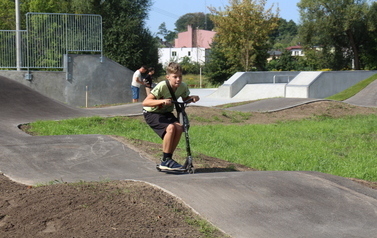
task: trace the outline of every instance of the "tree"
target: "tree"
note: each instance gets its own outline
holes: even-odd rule
[[[91,6],[85,8],[92,9],[92,12],[85,12],[88,13],[100,14],[103,19],[104,54],[115,61],[131,69],[136,69],[145,64],[157,66],[158,62],[156,59],[157,53],[157,41],[151,34],[149,30],[145,29],[144,22],[151,4],[151,0],[108,0],[104,1],[96,0],[91,0]],[[155,52],[156,55],[150,55],[151,52]]]
[[[70,12],[70,5],[71,1],[75,1],[75,0],[59,0],[61,1],[55,0],[24,0],[20,2],[20,7],[21,15],[20,13],[21,23],[21,30],[26,28],[25,18],[25,14],[29,12],[55,13],[66,13]],[[5,30],[15,30],[15,0],[0,0],[0,29]],[[76,0],[77,2],[81,0]]]
[[[164,22],[162,23],[161,23],[158,29],[157,35],[166,36],[168,33],[168,31],[166,27],[166,23]]]
[[[269,45],[269,36],[273,30],[277,27],[278,17],[278,13],[274,14],[272,11],[273,6],[265,11],[266,0],[258,0],[254,1],[246,0],[229,0],[230,6],[226,7],[225,11],[220,11],[210,7],[211,12],[214,14],[211,18],[215,25],[215,30],[217,33],[215,40],[219,49],[224,55],[228,63],[230,63],[234,72],[242,70],[243,71],[248,71],[254,68],[258,70],[264,70],[266,66],[267,52]]]
[[[171,31],[166,29],[166,23],[164,22],[159,26],[158,30],[157,35],[161,35],[165,40],[165,41],[169,42],[173,42],[176,36],[176,32]]]
[[[15,30],[15,2],[13,1],[5,0],[1,0],[0,3],[0,29],[3,30]]]
[[[71,7],[70,12],[77,14],[100,14],[103,1],[104,0],[88,0],[84,1],[80,0],[70,0],[71,2]]]
[[[305,44],[310,45],[320,45],[327,48],[331,47],[333,48],[331,53],[335,58],[333,62],[334,69],[342,69],[348,65],[337,65],[343,58],[352,58],[354,62],[354,69],[361,69],[360,54],[360,48],[364,40],[363,36],[367,19],[368,5],[366,0],[302,0],[298,5],[300,9],[302,24],[300,33],[305,41]]]
[[[53,0],[26,0],[22,2],[23,8],[23,9],[27,9],[28,12],[32,12],[53,13],[66,13],[68,12],[70,8],[69,6],[71,2],[71,0],[63,0],[59,1]]]
[[[373,2],[368,12],[366,25],[368,34],[367,35],[366,39],[362,47],[361,48],[361,61],[365,63],[364,64],[365,69],[372,70],[376,70],[377,68],[377,2]]]
[[[190,58],[188,56],[184,56],[186,57],[181,58],[180,62],[179,62],[182,67],[183,73],[184,74],[199,74],[200,72],[200,67],[201,67],[199,63],[197,62],[192,62]]]
[[[218,44],[215,39],[211,47],[211,50],[209,54],[208,61],[205,65],[205,72],[208,77],[209,77],[209,81],[213,84],[221,84],[233,75],[235,72],[230,63],[231,62],[227,62],[227,59],[225,55],[222,51],[220,47],[216,46]],[[216,38],[216,34],[215,37]]]
[[[278,28],[275,29],[270,35],[270,40],[273,45],[272,49],[281,50],[293,45],[297,45],[297,42],[294,42],[298,34],[298,27],[296,23],[292,20],[288,21],[282,18],[280,18],[278,22]]]
[[[175,23],[176,29],[174,29],[178,32],[183,32],[187,30],[187,26],[190,25],[195,29],[199,28],[197,29],[211,30],[214,28],[214,24],[212,20],[211,19],[209,14],[205,14],[201,12],[197,12],[199,13],[188,13],[180,17]]]
[[[299,66],[299,56],[292,56],[292,55],[291,51],[285,50],[282,54],[279,59],[275,59],[270,62],[269,65],[269,70],[288,71],[294,70],[298,70]]]

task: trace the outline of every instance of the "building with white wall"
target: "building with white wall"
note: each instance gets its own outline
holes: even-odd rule
[[[178,33],[178,37],[175,41],[175,46],[172,48],[159,48],[159,63],[165,66],[172,61],[178,62],[182,61],[185,57],[189,58],[192,63],[196,62],[200,64],[204,64],[205,63],[214,37],[217,32],[211,31],[198,29],[194,29],[189,25],[186,32]]]
[[[304,56],[304,54],[303,47],[301,45],[297,45],[295,46],[291,46],[287,48],[286,49],[286,50],[291,51],[291,55],[294,56]]]
[[[188,57],[192,63],[196,62],[200,64],[204,64],[206,62],[207,56],[209,52],[209,49],[202,48],[198,47],[193,47],[189,48],[184,47],[180,48],[159,48],[159,63],[160,63],[164,66],[165,66],[170,62],[174,61],[175,62],[180,62],[186,57]]]

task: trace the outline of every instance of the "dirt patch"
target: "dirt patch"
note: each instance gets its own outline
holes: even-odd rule
[[[4,176],[0,174],[0,237],[107,237],[203,237],[197,225],[198,216],[172,196],[155,187],[141,182],[123,181],[95,182],[83,182],[68,184],[59,184],[35,187],[21,185],[11,181]],[[213,231],[213,237],[225,237],[220,231]],[[211,229],[208,225],[207,229]]]
[[[19,184],[11,181],[3,175],[0,175],[0,237],[207,237],[225,237],[225,235],[200,221],[198,216],[174,197],[150,185],[141,182],[121,181],[86,182],[68,184],[55,184],[46,186],[32,187]],[[377,109],[353,106],[339,102],[323,101],[307,104],[282,111],[267,113],[245,113],[229,111],[218,108],[196,107],[187,108],[192,126],[211,124],[262,124],[316,117],[331,117],[335,118],[351,115],[377,113]],[[246,171],[254,169],[200,154],[195,159],[196,172],[227,171]],[[138,140],[127,140],[121,137],[113,137],[131,147],[136,148],[146,156],[157,163],[161,152],[161,145]],[[377,190],[377,183],[355,179],[352,180]],[[177,151],[178,159],[182,161],[184,156],[184,151]],[[137,119],[145,120],[138,115]]]

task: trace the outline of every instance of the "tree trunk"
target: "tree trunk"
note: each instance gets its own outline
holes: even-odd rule
[[[349,39],[351,47],[353,51],[354,55],[354,68],[355,70],[359,70],[361,69],[359,53],[358,48],[355,42],[353,34],[351,30],[347,30],[346,33]]]

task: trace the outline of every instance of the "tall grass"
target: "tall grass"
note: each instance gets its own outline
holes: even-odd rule
[[[361,115],[335,119],[320,116],[309,120],[295,121],[264,125],[218,125],[192,126],[190,130],[191,146],[194,153],[201,153],[262,170],[305,171],[316,171],[346,177],[350,177],[373,181],[377,181],[377,162],[376,153],[377,131],[377,115],[372,114],[365,116]],[[139,139],[158,143],[162,142],[145,123],[135,119],[122,117],[107,118],[93,117],[91,118],[82,118],[60,121],[39,121],[31,124],[33,131],[43,135],[92,134],[120,135],[128,138]],[[179,147],[184,148],[184,140],[182,139]]]
[[[353,177],[377,182],[377,160],[376,155],[377,129],[377,115],[350,117],[339,119],[322,118],[311,120],[304,120],[297,122],[287,122],[270,125],[246,125],[242,126],[230,125],[197,126],[192,128],[192,146],[197,151],[208,155],[262,170],[297,171],[315,171],[347,177]]]

